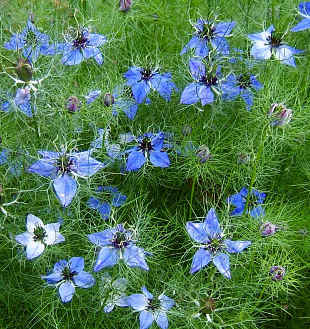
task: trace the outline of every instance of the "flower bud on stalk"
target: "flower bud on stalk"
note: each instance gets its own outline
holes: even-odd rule
[[[32,66],[30,62],[27,59],[25,60],[21,58],[19,58],[17,64],[15,68],[16,73],[19,79],[25,82],[29,82],[32,78],[33,71],[32,70]]]
[[[131,8],[132,2],[131,0],[120,0],[119,3],[119,7],[120,5],[119,9],[120,11],[125,12],[129,10]]]
[[[114,98],[112,94],[108,93],[106,93],[104,97],[104,105],[108,107],[114,104]]]

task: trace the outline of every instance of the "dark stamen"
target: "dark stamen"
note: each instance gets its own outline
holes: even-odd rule
[[[206,75],[208,76],[202,76],[199,81],[200,82],[204,84],[209,87],[209,86],[216,85],[217,85],[218,80],[216,76],[210,75]]]
[[[41,226],[37,226],[34,230],[33,234],[34,234],[33,240],[36,241],[40,241],[42,242],[47,235],[45,229]]]
[[[207,40],[211,40],[214,36],[215,28],[213,24],[209,24],[207,23],[203,25],[203,30],[198,32],[199,37]]]
[[[250,75],[248,74],[241,74],[237,79],[237,85],[241,87],[239,88],[245,89],[249,88],[251,85]]]
[[[150,140],[147,138],[145,138],[141,141],[143,142],[140,142],[139,148],[144,151],[148,152],[152,150],[153,148],[153,147]]]
[[[267,37],[268,45],[269,45],[273,48],[276,48],[280,46],[281,44],[282,46],[282,38],[277,36],[274,32],[271,32],[271,35]]]
[[[79,34],[79,35],[73,42],[73,46],[78,49],[85,48],[87,44],[88,39],[86,38],[81,34]]]
[[[74,163],[74,160],[69,158],[65,156],[62,156],[57,162],[57,171],[63,173],[68,173],[72,171],[72,167]]]
[[[152,70],[150,69],[143,69],[142,73],[141,71],[142,79],[142,80],[146,80],[146,81],[150,79],[153,75]]]
[[[219,236],[215,236],[206,244],[206,248],[214,254],[221,250],[223,246],[223,239]]]
[[[125,232],[116,232],[112,240],[112,244],[114,248],[122,248],[126,247],[129,243],[129,241],[126,236]]]
[[[63,271],[62,270],[62,275],[65,280],[71,280],[71,282],[73,278],[77,273],[76,271],[72,271],[72,273],[69,268],[70,267],[65,267]]]

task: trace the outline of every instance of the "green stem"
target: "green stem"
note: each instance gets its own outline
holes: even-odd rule
[[[189,220],[191,218],[192,214],[192,206],[195,189],[196,181],[197,180],[196,175],[193,180],[191,191],[190,202],[189,216]]]

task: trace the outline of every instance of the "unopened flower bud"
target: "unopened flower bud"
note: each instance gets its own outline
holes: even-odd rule
[[[268,113],[268,116],[274,120],[271,121],[271,125],[274,126],[283,126],[287,124],[291,121],[292,115],[292,110],[287,108],[286,107],[286,106],[282,104],[274,103],[271,107]]]
[[[243,153],[239,153],[238,155],[237,162],[240,164],[245,164],[251,161],[251,156],[248,154]]]
[[[70,113],[74,113],[78,111],[79,111],[80,107],[80,103],[79,99],[75,96],[71,96],[68,98],[67,107],[67,108]]]
[[[270,222],[265,222],[267,223],[263,223],[260,228],[261,234],[261,235],[265,237],[268,236],[274,235],[279,229],[279,227],[275,225]]]
[[[19,58],[17,64],[15,68],[16,73],[19,79],[25,82],[31,81],[33,72],[32,70],[32,66],[30,62],[27,59],[25,60],[21,58]]]
[[[129,10],[131,8],[132,2],[131,0],[120,0],[119,3],[119,10],[125,12]]]
[[[114,104],[114,96],[112,94],[108,93],[106,93],[104,97],[104,105],[108,107]]]
[[[211,156],[209,148],[205,145],[201,145],[198,149],[196,153],[197,157],[201,158],[200,159],[200,163],[204,163],[211,158]]]
[[[272,266],[270,270],[270,275],[272,276],[272,280],[277,281],[278,281],[282,280],[285,275],[285,268],[281,266]]]

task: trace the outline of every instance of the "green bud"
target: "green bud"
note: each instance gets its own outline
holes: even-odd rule
[[[15,70],[19,79],[25,82],[31,81],[33,72],[32,70],[32,66],[31,63],[27,60],[20,58],[17,63]]]

